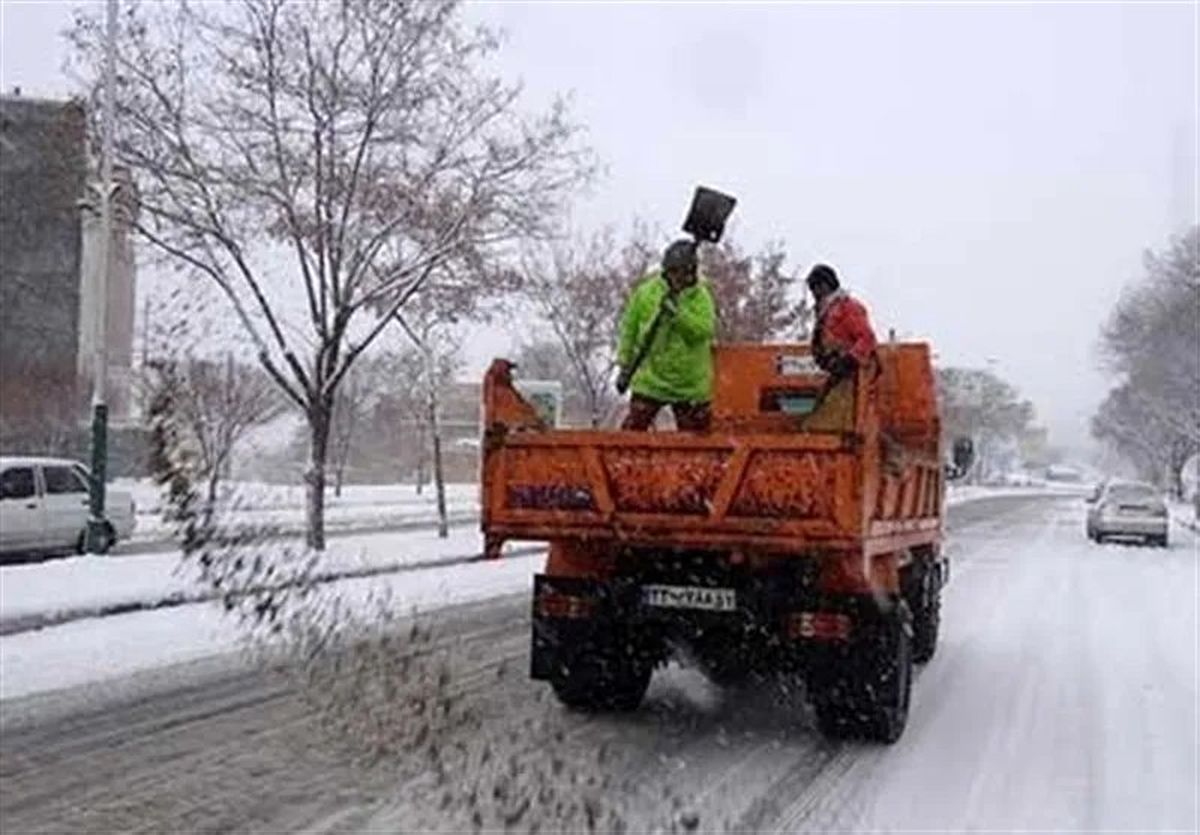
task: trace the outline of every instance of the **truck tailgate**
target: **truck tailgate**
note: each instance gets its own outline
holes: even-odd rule
[[[514,432],[486,443],[483,478],[483,525],[491,538],[544,540],[567,537],[616,540],[636,545],[790,551],[809,539],[824,546],[851,545],[861,536],[864,516],[854,451],[838,434],[712,434],[575,431]]]

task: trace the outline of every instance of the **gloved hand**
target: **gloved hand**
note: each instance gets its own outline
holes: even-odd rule
[[[631,369],[622,367],[620,371],[616,383],[617,394],[624,395],[630,386],[632,374]]]
[[[678,311],[677,291],[671,289],[663,298],[661,304],[661,308],[664,314],[671,317],[675,316]]]
[[[838,352],[828,359],[826,363],[826,370],[829,374],[831,383],[840,381],[851,376],[857,371],[858,365],[857,361],[851,356],[844,353]]]

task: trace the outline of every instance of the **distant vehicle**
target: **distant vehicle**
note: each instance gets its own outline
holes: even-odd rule
[[[0,457],[0,554],[75,551],[83,553],[85,545],[85,534],[89,512],[89,471],[82,463],[68,459],[37,457]],[[135,526],[135,505],[129,492],[109,490],[106,497],[106,537],[99,551],[106,552],[115,542],[129,538]]]
[[[1083,476],[1080,470],[1073,467],[1062,465],[1052,465],[1046,468],[1045,476],[1047,481],[1056,482],[1075,483],[1079,483],[1083,481]]]
[[[1123,537],[1138,538],[1163,547],[1168,546],[1168,515],[1166,505],[1159,490],[1152,485],[1138,482],[1112,481],[1101,485],[1089,500],[1090,506],[1087,516],[1086,531],[1088,538],[1096,542],[1101,542],[1110,537]]]
[[[1028,472],[1017,470],[1003,474],[999,480],[1001,486],[1014,486],[1019,487],[1036,486],[1038,483],[1038,479]]]

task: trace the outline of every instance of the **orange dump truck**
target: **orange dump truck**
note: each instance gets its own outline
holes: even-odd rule
[[[511,363],[497,359],[485,377],[482,524],[489,554],[496,556],[505,540],[548,541],[546,569],[534,579],[532,676],[549,681],[562,703],[584,709],[633,709],[640,703],[655,667],[673,656],[696,661],[717,681],[732,681],[757,671],[802,674],[823,733],[888,741],[898,739],[906,721],[913,663],[930,659],[937,640],[940,592],[949,572],[941,551],[944,478],[933,370],[927,344],[891,343],[878,348],[878,364],[819,399],[825,378],[812,361],[808,345],[726,345],[716,348],[712,430],[704,433],[549,429],[513,386]]]

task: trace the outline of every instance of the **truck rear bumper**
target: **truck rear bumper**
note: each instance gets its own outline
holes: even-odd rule
[[[606,580],[555,577],[535,574],[532,617],[531,677],[548,680],[557,666],[618,640],[621,650],[655,663],[665,661],[674,645],[685,645],[704,655],[741,653],[753,658],[751,666],[775,670],[801,670],[848,645],[859,631],[871,628],[898,604],[898,598],[879,599],[870,595],[824,595],[765,579],[747,585],[675,587],[705,589],[712,593],[695,595],[689,600],[665,600],[656,590],[663,586],[629,578]],[[733,590],[734,603],[730,607],[726,590]]]

